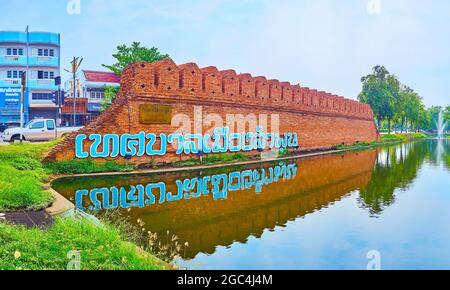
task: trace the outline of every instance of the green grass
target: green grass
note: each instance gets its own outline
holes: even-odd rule
[[[245,154],[238,153],[236,154],[230,154],[214,155],[204,156],[202,162],[200,162],[200,159],[194,158],[189,159],[176,162],[175,165],[179,166],[200,165],[200,164],[204,165],[220,163],[241,162],[250,160],[249,159]]]
[[[105,163],[97,163],[91,160],[87,159],[88,160],[76,160],[60,161],[52,163],[45,164],[45,168],[49,174],[84,174],[106,172],[125,172],[134,170],[134,167],[130,165],[120,164],[113,161],[108,161]]]
[[[40,161],[43,153],[56,143],[56,141],[42,144],[19,144],[0,147],[0,211],[7,211],[23,209],[39,209],[44,208],[52,202],[53,198],[51,193],[41,188],[48,177]]]
[[[123,241],[118,231],[109,226],[96,226],[90,222],[69,218],[67,219],[57,219],[53,227],[47,231],[36,229],[27,229],[21,226],[13,226],[0,223],[0,269],[66,269],[70,260],[67,256],[70,251],[76,251],[80,253],[81,270],[117,270],[122,269],[126,270],[143,269],[148,270],[155,269],[163,269],[168,266],[146,252],[140,251],[133,244]]]
[[[421,139],[426,138],[429,136],[423,133],[412,133],[410,134],[387,134],[381,135],[381,138],[383,142],[393,142],[397,141],[401,142],[402,141],[406,141],[416,139]]]
[[[364,142],[360,142],[350,145],[338,145],[333,147],[333,149],[340,150],[354,148],[362,148],[372,146],[378,146],[385,145],[390,143],[405,142],[412,140],[422,139],[430,137],[429,136],[429,135],[422,133],[413,133],[409,134],[385,134],[381,135],[381,141]]]

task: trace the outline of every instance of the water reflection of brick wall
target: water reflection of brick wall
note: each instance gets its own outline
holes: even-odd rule
[[[225,120],[227,114],[258,115],[280,114],[279,133],[298,132],[301,149],[328,148],[342,143],[352,144],[358,141],[373,141],[379,137],[373,121],[373,113],[370,106],[332,94],[261,77],[253,77],[248,74],[236,74],[233,70],[219,71],[213,67],[199,69],[195,64],[175,65],[170,59],[153,64],[137,63],[129,66],[122,75],[120,93],[108,110],[79,133],[90,134],[118,134],[146,132],[171,134],[179,127],[170,125],[144,125],[139,122],[139,105],[144,104],[162,104],[171,105],[173,114],[184,114],[194,120],[194,106],[202,106],[204,115],[210,113],[217,114]],[[75,133],[55,147],[47,157],[47,161],[74,159],[74,139]],[[165,157],[156,157],[154,161],[149,157],[134,158],[130,163],[145,164],[152,162],[167,162],[179,159],[172,150]],[[211,129],[212,124],[203,124],[203,132]],[[90,146],[90,142],[85,142],[85,150]],[[267,132],[274,128],[264,128]]]
[[[146,228],[164,235],[167,229],[179,236],[182,241],[189,241],[190,245],[188,253],[190,257],[194,257],[198,252],[213,253],[217,246],[227,246],[236,241],[245,242],[250,235],[258,237],[267,229],[272,229],[276,226],[283,226],[289,221],[329,206],[351,192],[366,186],[371,178],[372,169],[376,158],[376,150],[312,158],[298,161],[298,171],[295,179],[282,181],[263,186],[261,194],[255,194],[254,190],[246,190],[229,192],[227,200],[213,200],[211,196],[156,205],[142,209],[134,209],[130,212],[134,219],[140,218],[146,222]],[[176,190],[174,185],[177,176],[165,181],[169,190]],[[140,182],[138,179],[132,182]]]

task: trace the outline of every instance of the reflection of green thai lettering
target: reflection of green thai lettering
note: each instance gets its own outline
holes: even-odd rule
[[[90,207],[91,210],[108,209],[113,209],[118,208],[118,196],[117,191],[114,190],[117,188],[113,188],[113,193],[116,193],[110,195],[110,190],[107,188],[101,188],[99,189],[94,189],[90,191],[90,199],[93,205],[94,206]],[[100,199],[99,197],[100,194]]]
[[[142,185],[139,185],[135,186],[131,186],[130,190],[128,192],[123,186],[120,190],[120,204],[121,208],[127,209],[133,207],[139,208],[143,208],[145,205],[145,193],[144,186]]]
[[[146,190],[146,196],[150,199],[146,201],[146,205],[156,204],[155,203],[155,194],[153,193],[153,189],[159,189],[159,204],[163,204],[165,202],[166,198],[166,184],[163,182],[158,182],[160,183],[152,184],[148,184],[146,187],[145,192]]]
[[[229,174],[229,183],[228,187],[230,191],[235,191],[241,189],[241,172],[234,172]]]
[[[228,175],[226,174],[219,174],[221,175],[216,175],[212,176],[212,183],[213,187],[212,190],[213,198],[216,199],[227,199],[228,195]]]
[[[88,197],[91,205],[88,209],[92,210],[111,209],[120,207],[124,209],[133,208],[140,208],[157,204],[162,204],[166,202],[174,202],[182,200],[189,200],[211,195],[214,200],[227,199],[229,192],[254,189],[256,193],[261,193],[263,186],[278,182],[281,180],[288,180],[294,178],[297,174],[297,164],[293,163],[288,165],[282,162],[274,167],[232,172],[228,174],[219,174],[185,179],[176,181],[176,185],[177,189],[176,193],[166,192],[166,185],[164,182],[152,183],[145,185],[141,184],[118,188],[114,187],[110,188],[101,188],[89,190],[84,189],[76,191],[75,196],[76,207],[81,210],[87,210],[83,203],[83,198]]]

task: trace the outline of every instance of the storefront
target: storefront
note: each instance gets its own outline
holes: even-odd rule
[[[0,124],[7,124],[10,126],[19,126],[20,122],[20,110],[21,92],[21,88],[0,88]],[[28,105],[29,104],[25,103],[24,110],[25,111],[24,118],[24,122],[26,122],[28,118]]]
[[[93,120],[97,118],[100,114],[102,110],[102,104],[98,103],[89,103],[88,106],[88,113],[90,113],[90,119]]]

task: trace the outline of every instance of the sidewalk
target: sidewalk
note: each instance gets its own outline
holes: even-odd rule
[[[48,214],[44,209],[39,211],[32,211],[14,212],[0,213],[0,222],[5,221],[12,224],[17,225],[23,225],[30,228],[38,227],[44,229],[50,228],[53,224],[54,220],[52,216]]]

